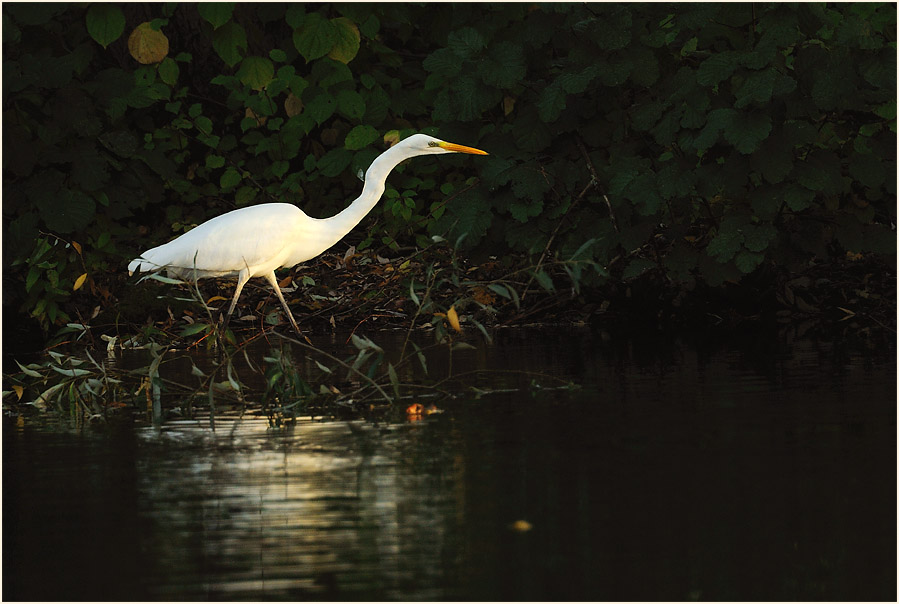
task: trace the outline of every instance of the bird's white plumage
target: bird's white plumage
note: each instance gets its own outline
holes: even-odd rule
[[[234,210],[205,222],[170,242],[146,251],[128,265],[129,273],[165,269],[169,274],[187,279],[226,276],[237,276],[238,283],[226,320],[230,317],[244,284],[251,277],[264,277],[269,281],[298,333],[299,329],[278,287],[274,272],[278,268],[289,267],[316,257],[343,238],[375,205],[384,191],[386,178],[392,169],[403,160],[420,155],[457,152],[487,155],[483,151],[450,143],[422,134],[416,134],[398,143],[376,158],[366,173],[362,194],[340,213],[325,219],[311,218],[294,205],[282,203],[268,203]]]
[[[165,268],[174,275],[185,278],[192,277],[196,268],[198,278],[225,276],[236,276],[242,269],[250,268],[250,277],[261,276],[264,272],[285,266],[288,259],[297,259],[290,266],[316,256],[311,244],[316,236],[308,231],[311,219],[295,206],[283,203],[270,203],[234,210],[205,222],[172,241],[147,251],[128,265],[129,272],[149,271]],[[279,259],[283,260],[275,266],[269,266]],[[305,254],[296,247],[308,249]]]

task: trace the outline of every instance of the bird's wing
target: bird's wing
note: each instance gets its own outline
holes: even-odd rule
[[[159,267],[179,269],[187,276],[194,268],[200,276],[228,275],[249,267],[252,276],[256,274],[257,267],[267,265],[283,255],[298,235],[298,225],[305,216],[298,208],[289,204],[263,204],[230,212],[207,221],[168,243],[145,252],[129,266],[129,271],[136,262],[138,270],[152,270]]]

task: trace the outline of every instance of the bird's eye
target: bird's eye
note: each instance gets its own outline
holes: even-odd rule
[[[429,147],[438,147],[439,145],[440,144],[434,141],[429,141],[428,144]]]

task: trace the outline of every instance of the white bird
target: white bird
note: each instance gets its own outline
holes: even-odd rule
[[[206,221],[168,243],[145,251],[128,265],[129,273],[166,269],[168,275],[184,279],[237,276],[237,285],[223,325],[225,331],[244,285],[252,277],[263,277],[268,280],[281,303],[295,331],[302,334],[278,285],[274,270],[291,267],[318,256],[339,241],[357,225],[377,203],[384,191],[387,176],[400,162],[416,156],[457,152],[482,155],[487,155],[485,151],[444,141],[422,134],[415,134],[394,145],[375,159],[365,174],[363,190],[360,196],[341,212],[329,218],[319,219],[310,217],[294,205],[286,203],[267,203],[234,210]]]

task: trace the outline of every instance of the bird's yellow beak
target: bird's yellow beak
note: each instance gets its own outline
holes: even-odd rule
[[[448,151],[464,153],[482,155],[489,155],[487,152],[474,148],[456,144],[441,141],[438,145]]]

